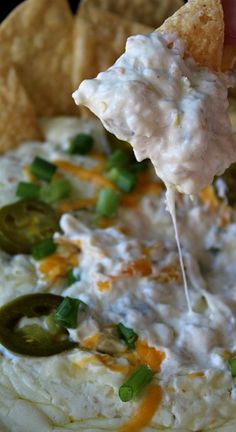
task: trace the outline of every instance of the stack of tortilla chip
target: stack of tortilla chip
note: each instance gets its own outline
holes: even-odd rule
[[[74,18],[67,0],[26,0],[15,9],[0,26],[0,152],[14,147],[23,141],[42,139],[41,133],[37,118],[41,116],[64,115],[78,115],[79,111],[75,106],[71,96],[73,91],[82,79],[95,76],[99,71],[107,68],[117,59],[124,49],[126,39],[129,35],[137,33],[146,33],[150,31],[183,4],[183,0],[115,0],[84,0]]]

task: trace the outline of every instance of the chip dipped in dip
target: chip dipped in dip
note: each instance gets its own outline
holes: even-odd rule
[[[236,158],[236,143],[232,133],[228,113],[227,88],[235,83],[233,74],[217,72],[199,64],[190,56],[185,59],[186,43],[175,33],[154,32],[148,35],[131,36],[127,41],[125,53],[119,58],[113,66],[92,80],[85,80],[73,95],[76,103],[85,105],[100,118],[105,127],[119,138],[131,143],[138,161],[150,158],[159,177],[167,184],[174,185],[178,190],[187,194],[195,194],[213,181],[214,176],[222,173]]]

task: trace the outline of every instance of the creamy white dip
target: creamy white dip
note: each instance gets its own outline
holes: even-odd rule
[[[236,142],[233,136],[227,112],[228,105],[227,96],[227,86],[232,85],[234,79],[228,75],[213,72],[206,68],[199,65],[190,57],[184,58],[185,48],[184,43],[174,34],[163,34],[155,32],[148,35],[131,36],[127,41],[125,53],[119,58],[113,66],[106,71],[99,74],[96,79],[83,81],[78,89],[73,95],[76,103],[85,105],[100,118],[105,127],[119,138],[131,143],[138,161],[150,158],[158,175],[165,183],[176,186],[179,191],[189,194],[194,194],[213,181],[214,176],[223,172],[236,158]]]
[[[233,211],[231,220],[223,229],[218,226],[218,212],[213,212],[199,200],[192,204],[187,196],[178,202],[177,213],[185,261],[189,277],[190,297],[193,313],[187,312],[171,218],[166,211],[165,190],[159,195],[146,192],[133,207],[121,205],[110,227],[104,228],[91,225],[90,213],[81,211],[64,214],[60,221],[62,232],[55,235],[55,241],[59,243],[62,239],[77,246],[75,270],[80,274],[80,279],[69,287],[65,278],[50,283],[46,282],[37,262],[29,256],[18,255],[10,258],[4,251],[0,253],[0,305],[22,294],[38,292],[55,293],[80,299],[88,304],[89,310],[88,316],[70,335],[79,341],[108,325],[122,322],[136,331],[140,338],[156,349],[165,352],[166,357],[154,379],[162,388],[162,403],[144,432],[173,431],[200,431],[235,432],[235,412],[236,388],[227,363],[227,352],[236,354],[236,286],[235,253],[236,215]],[[140,398],[128,403],[122,403],[118,396],[118,389],[127,377],[122,371],[112,370],[104,364],[93,359],[90,351],[77,350],[46,358],[31,358],[12,354],[1,346],[0,365],[0,432],[27,432],[118,431],[121,426],[139,410]],[[96,140],[96,150],[106,154],[108,144],[103,130],[97,120],[83,123],[79,120],[59,118],[43,122],[48,142],[27,144],[0,158],[0,174],[1,206],[16,200],[15,192],[19,180],[26,180],[23,168],[37,155],[53,162],[57,159],[68,161],[81,167],[92,168],[99,162],[92,155],[70,156],[65,151],[67,141],[72,132],[90,132]],[[150,260],[152,271],[150,275],[132,275],[115,278],[127,265],[144,257]],[[67,174],[80,198],[91,197],[96,191],[96,186]],[[172,268],[177,277],[162,280],[168,268]],[[109,281],[110,287],[105,291],[99,290],[98,281]],[[120,352],[119,364],[126,365],[127,361]],[[201,372],[195,376],[188,375]]]

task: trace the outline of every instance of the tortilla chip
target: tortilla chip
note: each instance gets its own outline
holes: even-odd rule
[[[122,18],[141,23],[148,26],[155,28],[161,25],[165,19],[170,16],[184,4],[184,0],[154,0],[150,1],[140,0],[84,0],[83,5],[91,6],[95,6],[99,9],[105,12],[111,12],[116,14],[122,17]]]
[[[233,68],[235,64],[236,60],[236,46],[227,44],[226,46],[225,44],[223,51],[222,70],[225,71]]]
[[[0,152],[3,152],[12,149],[22,142],[32,140],[39,140],[42,138],[34,108],[26,93],[24,88],[21,83],[14,68],[10,68],[9,72],[0,74]]]
[[[188,0],[190,1],[181,8],[171,17],[164,22],[164,24],[156,31],[177,33],[187,44],[187,50],[197,62],[210,68],[216,71],[221,70],[224,36],[224,19],[222,6],[220,0]]]
[[[14,65],[23,84],[35,105],[38,116],[39,115],[67,114],[74,111],[71,95],[73,89],[71,84],[72,44],[73,17],[68,5],[67,0],[27,0],[15,9],[3,22],[0,27],[0,62],[1,68],[8,70],[10,65]]]
[[[79,84],[82,80],[95,77],[98,73],[107,69],[114,63],[124,50],[127,38],[131,35],[141,33],[149,33],[152,29],[141,24],[125,20],[118,16],[109,12],[105,12],[94,7],[82,7],[76,17],[75,27],[73,65],[72,74],[72,80],[74,88],[77,88]]]

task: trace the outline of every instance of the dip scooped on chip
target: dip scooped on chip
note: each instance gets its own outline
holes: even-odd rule
[[[85,80],[73,95],[76,103],[85,105],[100,118],[105,127],[119,138],[131,143],[138,161],[150,158],[159,177],[168,185],[175,186],[179,191],[189,194],[195,194],[212,182],[215,175],[220,175],[236,158],[236,144],[227,112],[228,106],[227,89],[236,82],[233,74],[221,72],[224,40],[224,20],[222,6],[220,0],[191,0],[171,17],[156,31],[148,35],[133,36],[128,39],[125,52],[107,72],[102,72],[94,80]]]

